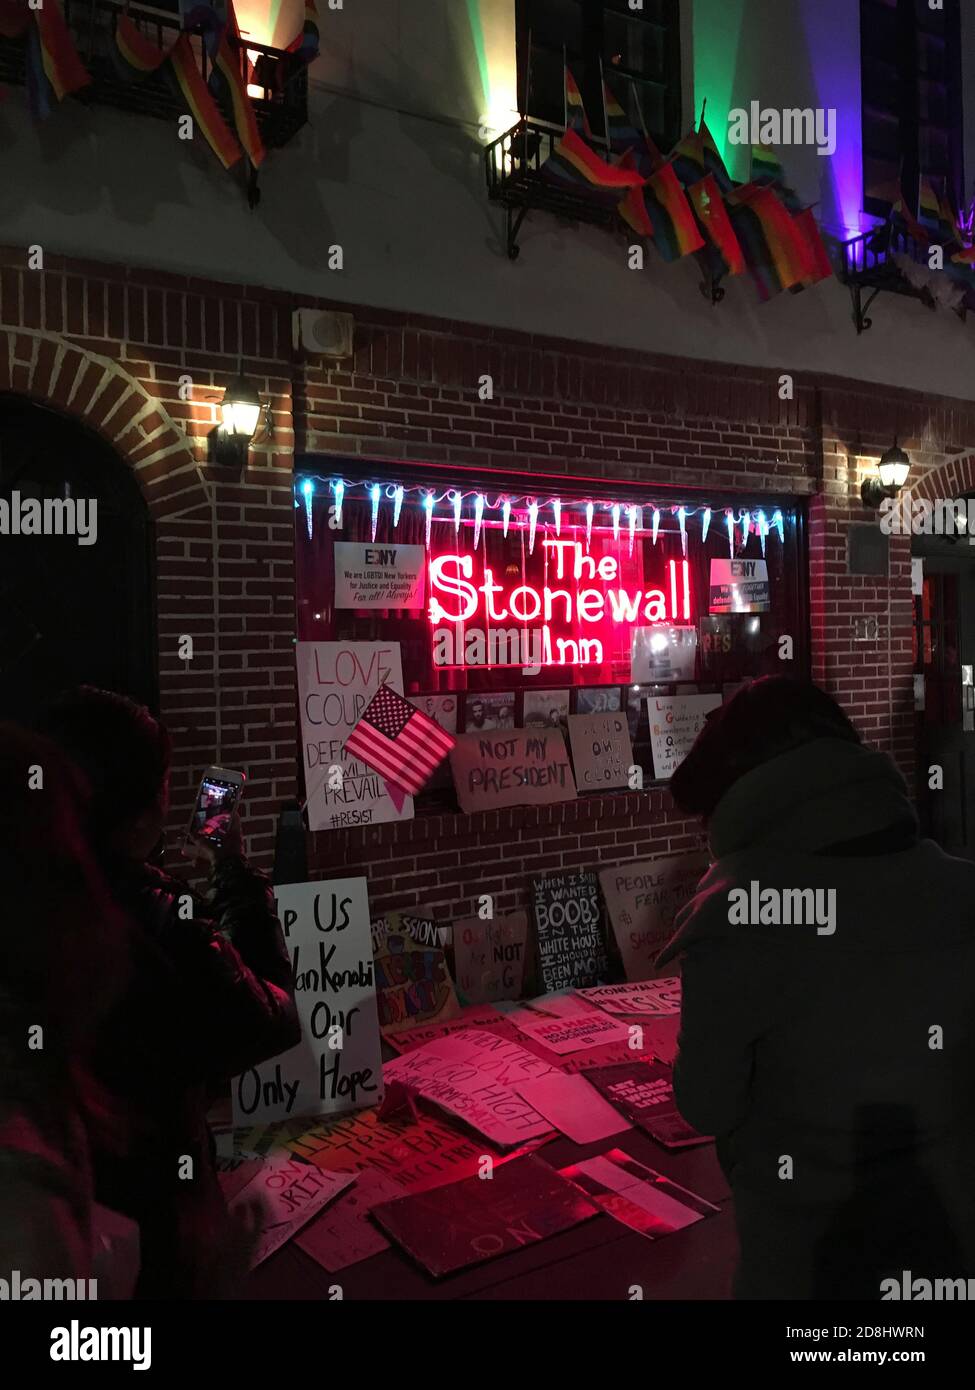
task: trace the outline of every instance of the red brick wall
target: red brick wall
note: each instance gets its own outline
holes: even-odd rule
[[[290,314],[299,301],[260,288],[217,284],[146,271],[48,258],[44,271],[27,271],[25,248],[0,251],[0,390],[13,389],[90,420],[137,469],[157,527],[161,710],[176,738],[172,827],[185,823],[199,770],[215,757],[248,770],[245,822],[250,851],[268,863],[279,802],[297,792],[295,723],[292,463],[294,450],[583,475],[588,477],[810,495],[810,616],[814,676],[841,699],[869,740],[891,751],[908,771],[913,757],[910,645],[909,545],[893,540],[889,582],[845,575],[848,523],[872,518],[861,504],[855,455],[877,455],[897,433],[916,462],[911,480],[975,446],[975,406],[796,374],[793,401],[779,399],[779,371],[681,361],[346,305],[356,319],[354,360],[333,367],[292,354]],[[422,903],[467,913],[477,892],[496,892],[500,909],[522,902],[527,879],[537,871],[606,864],[696,845],[697,833],[659,790],[472,817],[449,816],[312,837],[310,861],[321,873],[367,871],[376,907]],[[245,477],[206,463],[206,440],[222,390],[239,365],[258,382],[274,407],[274,439],[252,449]],[[854,643],[851,620],[862,613],[879,618],[878,641]],[[494,378],[494,400],[479,401],[476,384],[484,373]],[[194,637],[194,661],[177,660],[177,638]],[[188,399],[180,399],[179,378],[193,377]]]

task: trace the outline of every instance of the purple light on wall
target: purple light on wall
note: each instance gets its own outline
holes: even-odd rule
[[[872,219],[863,220],[862,142],[859,5],[846,0],[799,0],[817,105],[836,110],[836,149],[833,155],[823,157],[821,222],[832,234],[846,240],[858,235]]]

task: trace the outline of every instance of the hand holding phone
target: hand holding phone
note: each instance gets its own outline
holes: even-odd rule
[[[237,811],[245,778],[242,772],[211,766],[204,773],[184,841],[184,853],[195,859],[206,858],[212,862],[219,854],[239,854],[241,850],[241,833]]]

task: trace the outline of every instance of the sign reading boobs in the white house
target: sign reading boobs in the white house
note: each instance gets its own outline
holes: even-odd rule
[[[300,642],[296,644],[300,722],[309,830],[335,830],[413,818],[413,798],[405,794],[395,799],[390,795],[384,778],[370,766],[346,753],[343,745],[381,685],[385,683],[402,696],[403,690],[400,646],[395,642]]]
[[[293,968],[296,1003],[303,1034],[297,1046],[240,1074],[232,1083],[233,1125],[275,1122],[294,1116],[332,1113],[377,1105],[383,1097],[382,1066],[366,878],[353,878],[277,886],[274,893]]]

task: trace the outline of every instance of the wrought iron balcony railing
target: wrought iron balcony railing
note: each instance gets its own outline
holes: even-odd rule
[[[510,259],[516,259],[519,253],[517,238],[522,223],[529,210],[543,210],[563,218],[606,226],[616,225],[619,220],[615,208],[594,202],[582,188],[577,194],[569,187],[558,186],[543,176],[542,168],[563,132],[524,117],[518,124],[494,140],[485,149],[488,196],[505,207],[507,251]]]
[[[140,80],[128,81],[121,77],[113,59],[115,18],[124,11],[145,37],[162,49],[171,48],[182,27],[178,16],[109,0],[61,0],[64,15],[79,55],[93,81],[73,98],[88,104],[101,104],[163,119],[175,119],[186,109],[162,70]],[[307,121],[307,68],[304,63],[292,62],[284,51],[245,38],[236,44],[264,144],[269,148],[283,147]],[[22,41],[0,38],[0,83],[25,84],[25,46]],[[191,33],[191,44],[204,80],[208,78],[212,67],[199,31]],[[288,62],[287,80],[276,82],[277,64]],[[224,117],[232,124],[230,105],[221,102]],[[248,54],[255,55],[251,71]]]
[[[930,291],[923,286],[911,284],[897,260],[904,257],[920,267],[927,264],[926,248],[905,231],[886,223],[838,244],[839,256],[838,277],[850,289],[854,321],[858,335],[873,325],[867,312],[878,294],[885,291],[919,299],[930,308],[936,307]]]

